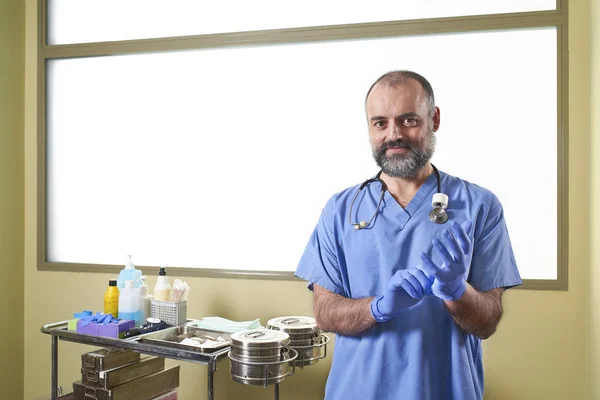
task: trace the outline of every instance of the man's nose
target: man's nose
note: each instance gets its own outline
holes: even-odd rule
[[[403,137],[401,126],[395,122],[391,122],[393,123],[390,123],[388,137],[389,135],[389,140],[395,140]]]

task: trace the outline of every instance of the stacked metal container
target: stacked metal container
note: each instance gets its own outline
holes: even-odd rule
[[[177,388],[179,384],[179,366],[165,370],[165,359],[161,357],[149,357],[141,358],[140,354],[127,349],[100,349],[82,355],[82,379],[73,383],[75,400],[149,400],[154,399]]]
[[[315,319],[311,317],[301,316],[288,316],[270,319],[266,328],[286,332],[289,336],[289,347],[297,351],[298,355],[293,364],[301,369],[305,366],[314,365],[321,359],[325,358],[327,353],[327,345],[329,342],[329,337],[323,334],[317,325]]]
[[[288,376],[294,373],[289,371],[289,364],[295,360],[298,355],[296,351],[288,349],[289,339],[289,334],[262,328],[253,330],[238,332],[231,334],[231,349],[228,354],[230,359],[230,371],[234,382],[250,385],[260,385],[265,386],[280,383]]]

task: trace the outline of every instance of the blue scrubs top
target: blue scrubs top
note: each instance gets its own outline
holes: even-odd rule
[[[398,400],[482,399],[484,384],[481,340],[458,327],[440,299],[431,295],[385,323],[379,323],[357,336],[336,335],[332,365],[326,387],[325,400]],[[351,202],[360,185],[349,188],[333,196],[327,203],[296,270],[296,276],[322,287],[337,294],[354,299],[377,296],[384,293],[389,280],[397,270],[420,264],[419,254],[424,251],[440,266],[440,257],[432,248],[431,239],[451,226],[435,224],[428,219],[432,196],[437,190],[436,175],[431,174],[404,210],[387,191],[376,217],[368,227],[358,231],[347,221]],[[516,264],[504,219],[502,206],[496,196],[487,189],[441,172],[441,190],[449,197],[448,217],[462,224],[467,218],[474,223],[470,236],[474,239],[472,261],[466,280],[481,293],[496,288],[508,288],[522,283]],[[352,222],[368,221],[375,211],[381,192],[381,184],[377,182],[368,185],[358,196],[352,210]]]

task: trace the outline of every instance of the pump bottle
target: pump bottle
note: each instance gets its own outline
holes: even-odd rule
[[[117,279],[117,286],[121,291],[125,287],[125,283],[128,279],[134,282],[134,287],[138,288],[140,287],[140,283],[139,279],[142,275],[142,271],[135,268],[134,263],[133,265],[130,254],[128,260],[124,268],[120,272]]]
[[[154,299],[160,301],[168,301],[170,296],[171,291],[171,287],[169,283],[168,279],[166,275],[166,271],[164,267],[160,267],[159,274],[156,284],[154,288]]]

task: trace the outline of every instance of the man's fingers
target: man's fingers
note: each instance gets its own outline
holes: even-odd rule
[[[453,261],[449,264],[444,261],[448,266],[453,262],[457,261],[461,258],[462,252],[456,240],[452,235],[449,230],[445,230],[442,234],[442,239],[447,251],[450,253]]]
[[[433,279],[430,280],[422,271],[418,269],[415,269],[411,271],[411,273],[419,282],[424,291],[423,295],[424,294],[426,294],[432,283]]]
[[[388,285],[390,290],[396,290],[396,291],[401,288],[401,283],[403,279],[402,274],[402,270],[399,270],[395,272],[395,273],[389,281]]]
[[[470,237],[469,239],[468,233],[470,230],[472,225],[470,221],[466,221],[461,227],[457,222],[453,222],[451,225],[453,233],[464,254],[468,254],[470,252],[471,244]]]
[[[423,297],[423,290],[421,286],[419,281],[406,270],[398,270],[390,280],[389,285],[389,289],[393,291],[398,291],[402,289],[408,293],[411,297],[417,299]]]
[[[471,231],[473,224],[471,220],[468,220],[464,222],[463,223],[461,226],[468,237],[471,237]]]
[[[404,279],[403,279],[400,284],[400,285],[411,297],[416,299],[420,297],[415,289],[411,283]]]
[[[422,265],[422,269],[427,275],[431,276],[436,277],[440,270],[440,269],[431,259],[426,253],[422,252],[420,255],[420,258],[423,264]]]
[[[408,272],[406,274],[406,279],[413,287],[417,296],[419,298],[423,297],[424,293],[423,292],[423,288],[421,284],[418,280],[416,280],[418,279]]]
[[[442,260],[445,264],[449,265],[453,263],[455,259],[451,253],[450,253],[446,247],[439,239],[435,238],[431,241],[434,247],[440,255]]]

